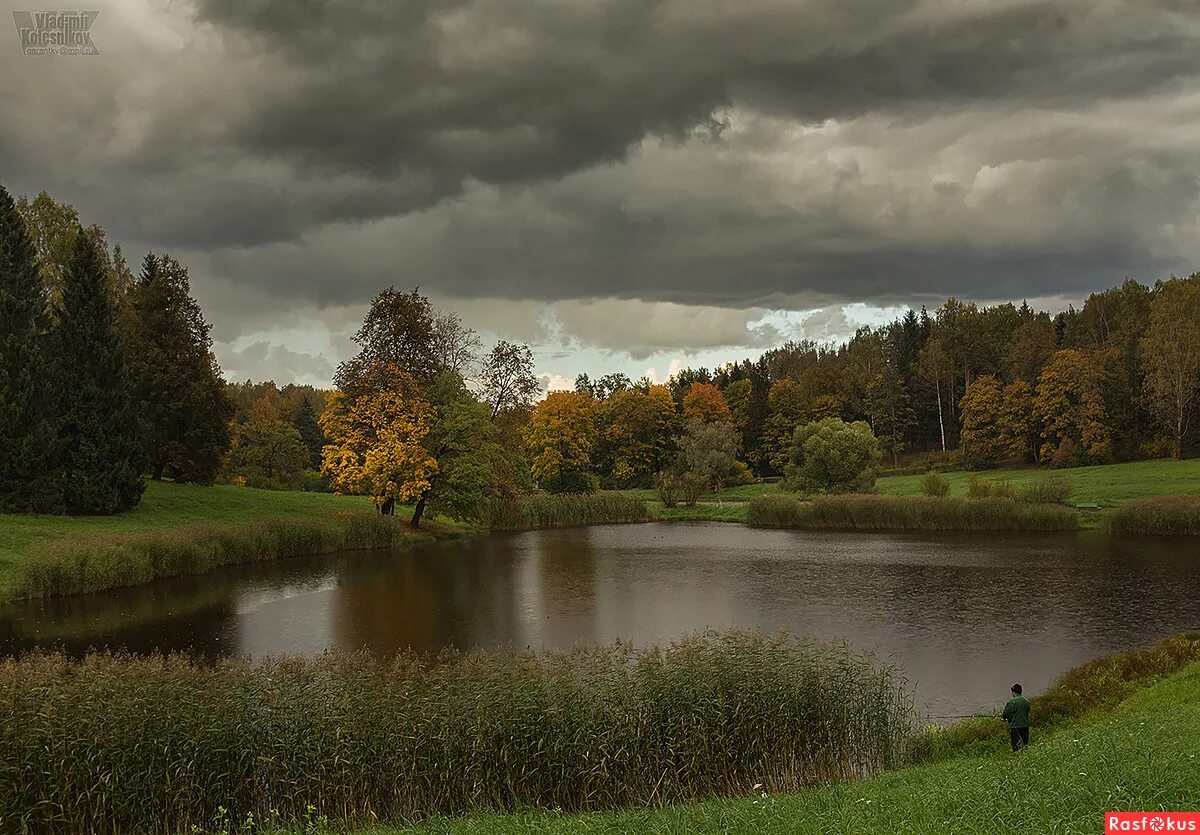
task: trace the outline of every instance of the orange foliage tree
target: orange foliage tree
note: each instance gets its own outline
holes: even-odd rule
[[[732,423],[733,418],[724,396],[717,386],[705,383],[693,383],[683,401],[683,415],[686,420],[697,420],[703,423],[721,422]]]

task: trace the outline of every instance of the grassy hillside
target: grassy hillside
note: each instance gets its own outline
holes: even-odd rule
[[[944,474],[950,484],[950,497],[966,497],[970,478],[1008,481],[1016,491],[1026,484],[1052,478],[1065,478],[1072,483],[1074,489],[1069,504],[1095,504],[1104,509],[1115,507],[1141,497],[1168,495],[1200,495],[1200,458],[1182,461],[1155,460],[1060,470],[1038,469],[993,470],[977,472],[950,472]],[[696,507],[667,509],[658,502],[656,492],[647,488],[622,491],[649,501],[651,513],[658,518],[673,520],[698,520],[744,522],[746,518],[746,502],[760,496],[793,495],[783,491],[778,483],[762,483],[729,488],[720,496],[722,507],[717,506],[718,496],[705,494]],[[877,480],[876,489],[883,494],[901,496],[920,495],[922,475],[884,476]],[[1100,527],[1103,514],[1085,513],[1080,520],[1083,527]]]
[[[1200,808],[1200,782],[1195,779],[1200,760],[1200,662],[1137,694],[1111,713],[1095,714],[1046,736],[1035,732],[1031,748],[1015,756],[1000,747],[937,763],[898,770],[870,780],[825,787],[798,794],[712,802],[645,810],[575,816],[534,813],[435,821],[413,828],[372,831],[373,835],[404,832],[421,835],[508,835],[512,833],[808,833],[1019,833],[1044,832],[1085,833],[1102,831],[1102,813],[1111,810],[1186,810]]]
[[[972,472],[950,472],[944,474],[950,483],[950,495],[966,497],[968,483],[972,477],[1009,481],[1014,488],[1051,477],[1067,478],[1075,488],[1070,500],[1071,504],[1088,503],[1111,507],[1142,496],[1200,494],[1200,458],[1182,461],[1166,460],[1144,461],[1060,470],[1031,469]],[[882,492],[894,495],[920,495],[922,476],[887,476],[878,480],[877,487]]]
[[[228,485],[207,487],[151,482],[138,508],[120,515],[83,517],[6,515],[0,516],[0,600],[16,580],[18,572],[27,563],[26,556],[39,556],[66,543],[87,543],[90,548],[96,543],[115,542],[172,531],[201,533],[218,529],[237,530],[258,526],[266,520],[299,522],[330,519],[335,516],[358,515],[369,516],[374,511],[369,499],[328,494],[259,490]],[[397,519],[404,519],[405,508],[397,508]]]

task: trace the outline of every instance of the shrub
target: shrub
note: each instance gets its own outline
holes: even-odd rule
[[[948,495],[950,487],[950,483],[948,479],[937,471],[930,470],[923,475],[921,487],[923,495],[930,496],[944,496]]]
[[[1033,504],[1065,504],[1074,491],[1072,482],[1064,478],[1050,478],[1028,483],[1021,490],[1018,496],[1020,501]]]
[[[1071,509],[1046,505],[1021,504],[1010,498],[989,498],[970,500],[947,497],[862,495],[821,496],[807,503],[786,497],[757,497],[749,503],[746,522],[753,527],[853,530],[994,530],[1040,531],[1075,530],[1078,526],[1077,513]]]
[[[1163,496],[1159,497],[1144,497],[1121,506],[1112,511],[1110,517],[1110,528],[1114,534],[1129,535],[1200,536],[1200,496]]]
[[[790,638],[730,632],[689,638],[666,647],[636,649],[621,643],[539,655],[504,652],[427,659],[406,653],[384,662],[363,654],[329,653],[315,658],[199,663],[180,657],[90,656],[79,662],[46,653],[0,661],[0,705],[5,710],[0,751],[0,831],[182,833],[207,828],[218,818],[289,825],[322,816],[350,825],[400,824],[425,817],[538,807],[570,812],[744,794],[758,788],[774,792],[794,791],[812,783],[868,776],[905,760],[913,727],[912,698],[892,668],[844,649]]]
[[[798,427],[795,431],[784,480],[785,489],[806,492],[811,491],[840,492],[863,491],[873,488],[882,456],[879,443],[868,424],[861,421],[848,424],[836,418],[828,418]]]
[[[972,499],[993,498],[1001,498],[1014,499],[1015,495],[1010,483],[1006,480],[1000,481],[980,478],[972,476],[968,483],[968,498]]]
[[[613,491],[602,491],[594,493],[533,494],[520,498],[515,504],[509,516],[495,520],[494,526],[498,528],[523,530],[532,529],[637,522],[646,521],[649,517],[645,501]]]
[[[664,471],[658,474],[655,479],[655,488],[659,499],[666,508],[675,508],[678,504],[682,483],[682,478],[668,471]]]

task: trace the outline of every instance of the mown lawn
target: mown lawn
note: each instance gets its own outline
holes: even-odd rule
[[[432,821],[418,827],[369,831],[374,835],[403,832],[415,835],[508,835],[515,833],[787,833],[1022,833],[1095,833],[1104,831],[1102,813],[1112,810],[1196,810],[1200,802],[1200,662],[1136,695],[1113,712],[1093,715],[1042,737],[1035,734],[1031,748],[1015,757],[1003,749],[990,749],[938,763],[898,770],[870,780],[820,788],[805,793],[576,816],[540,812]]]
[[[1007,480],[1016,490],[1028,483],[1050,478],[1066,478],[1075,488],[1069,502],[1073,504],[1087,503],[1110,507],[1144,496],[1200,494],[1200,458],[1182,461],[1156,460],[1058,470],[1041,469],[997,470],[977,472],[950,472],[944,474],[950,483],[950,496],[966,497],[969,480],[973,477],[995,480]],[[892,476],[878,479],[877,487],[882,492],[894,495],[920,495],[922,476]]]

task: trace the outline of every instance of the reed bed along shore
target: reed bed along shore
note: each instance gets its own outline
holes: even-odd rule
[[[1200,632],[1188,632],[1164,639],[1150,646],[1089,660],[1063,673],[1041,694],[1031,697],[1031,723],[1034,728],[1048,728],[1068,720],[1076,719],[1091,711],[1111,709],[1147,685],[1171,675],[1200,660]],[[1003,746],[1007,744],[1006,727],[994,716],[981,716],[964,720],[943,728],[931,728],[917,738],[913,746],[913,758],[916,762],[942,759],[982,743]]]
[[[560,494],[538,493],[522,497],[512,508],[492,524],[499,529],[518,530],[641,522],[651,519],[645,500],[616,491],[602,491],[593,493],[566,493]]]
[[[1143,498],[1128,503],[1112,511],[1109,520],[1110,530],[1115,534],[1124,535],[1200,536],[1200,496],[1160,496]]]
[[[809,503],[787,496],[764,496],[752,500],[747,509],[747,524],[753,527],[841,530],[980,531],[1056,531],[1075,530],[1079,527],[1077,511],[1063,506],[1020,502],[1010,498],[998,497],[971,499],[936,496],[895,496],[868,494],[819,496]]]
[[[445,534],[444,529],[434,533],[415,533],[400,520],[365,510],[316,514],[307,517],[285,516],[228,524],[201,522],[163,529],[124,533],[75,534],[42,542],[12,566],[6,597],[12,599],[83,593],[143,584],[159,578],[201,574],[226,565],[354,549],[391,547],[413,539]]]
[[[321,817],[345,823],[403,822],[438,815],[534,808],[580,811],[779,791],[875,774],[904,760],[914,727],[911,694],[892,668],[841,648],[780,636],[728,632],[705,634],[664,647],[596,646],[547,655],[495,653],[429,659],[406,654],[384,663],[364,654],[203,665],[178,656],[147,659],[97,654],[80,661],[40,653],[0,664],[0,830],[36,833],[70,831],[173,833],[206,830],[219,820],[294,823]]]

